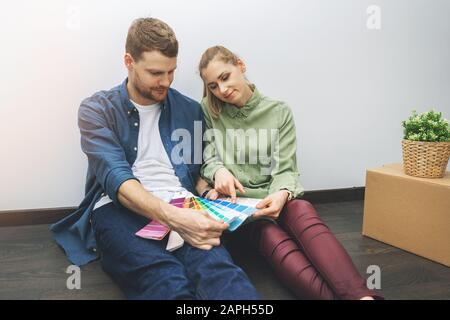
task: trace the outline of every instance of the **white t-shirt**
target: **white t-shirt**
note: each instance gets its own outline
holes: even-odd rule
[[[132,167],[132,171],[134,175],[141,183],[144,189],[166,202],[168,202],[173,198],[193,196],[190,192],[183,188],[173,168],[169,158],[161,140],[159,129],[159,120],[161,112],[161,106],[159,103],[153,105],[143,106],[131,101],[139,112],[140,122],[132,125],[139,126],[138,145],[137,157]],[[112,202],[108,195],[104,195],[94,206],[94,210],[108,203]]]

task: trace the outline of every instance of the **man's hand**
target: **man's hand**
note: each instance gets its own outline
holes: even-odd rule
[[[218,199],[220,194],[214,189],[210,189],[206,195],[205,196],[206,199],[212,200],[216,200]]]
[[[183,239],[193,246],[202,249],[208,250],[215,246],[220,245],[220,237],[223,231],[228,228],[228,224],[214,220],[206,212],[190,209],[182,209],[174,206],[163,201],[144,189],[137,180],[131,179],[124,182],[119,189],[118,196],[120,203],[132,211],[149,219],[156,220],[162,224],[178,232]]]
[[[216,171],[214,178],[215,183],[214,185],[214,189],[221,194],[226,195],[231,197],[231,202],[236,203],[236,189],[238,189],[241,193],[245,193],[244,187],[242,185],[232,174],[227,168],[221,168]]]
[[[172,206],[167,208],[166,216],[168,217],[169,225],[172,229],[179,233],[180,236],[191,245],[200,249],[209,250],[216,246],[220,246],[220,238],[223,231],[227,229],[229,225],[222,221],[217,221],[210,217],[205,211],[201,211],[190,209],[179,208]]]
[[[280,213],[287,201],[289,194],[289,192],[285,190],[282,190],[269,195],[258,203],[256,206],[257,209],[261,209],[254,213],[254,217],[257,218],[262,216],[266,216],[274,219],[278,218]]]

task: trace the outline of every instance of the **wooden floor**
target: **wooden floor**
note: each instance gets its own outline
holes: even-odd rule
[[[83,267],[81,277],[81,290],[68,290],[66,286],[67,274],[66,269],[70,264],[66,259],[62,251],[53,240],[47,224],[34,226],[10,227],[0,228],[0,299],[124,299],[123,295],[117,287],[102,270],[98,261]],[[351,201],[347,202],[320,204],[314,205],[321,217],[348,251],[358,269],[365,278],[369,276],[366,272],[368,265],[378,265],[381,270],[381,292],[388,299],[450,299],[450,268],[371,239],[361,236],[363,201]],[[293,295],[279,283],[266,263],[246,246],[237,249],[236,244],[232,244],[230,249],[235,260],[248,274],[265,299],[294,299]]]

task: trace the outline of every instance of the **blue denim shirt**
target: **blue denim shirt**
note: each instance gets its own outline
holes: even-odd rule
[[[131,168],[137,156],[138,138],[139,128],[133,124],[139,123],[139,114],[129,99],[126,85],[127,78],[122,84],[108,91],[101,91],[86,99],[81,103],[78,113],[78,125],[80,129],[82,150],[88,157],[88,168],[85,189],[85,197],[75,212],[51,226],[56,241],[65,251],[69,260],[73,263],[80,266],[98,258],[95,238],[90,222],[90,216],[95,204],[101,197],[103,193],[107,194],[116,206],[121,206],[118,200],[117,193],[121,184],[130,179],[135,179]],[[202,143],[202,131],[194,133],[194,128],[203,122],[203,114],[199,103],[185,96],[173,89],[169,89],[167,97],[162,103],[159,127],[162,142],[166,151],[170,158],[175,172],[184,188],[195,194],[195,185],[201,165],[194,148],[195,143],[200,143],[200,151]],[[172,134],[176,128],[191,136],[189,148],[180,148],[182,161],[174,161],[171,156],[173,150],[177,152],[181,144],[172,140]],[[194,162],[194,154],[197,160]],[[203,124],[200,129],[204,128]]]

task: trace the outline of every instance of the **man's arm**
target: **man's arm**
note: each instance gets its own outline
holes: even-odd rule
[[[131,167],[127,160],[126,155],[119,138],[111,128],[113,126],[108,119],[107,113],[102,106],[104,104],[92,98],[82,102],[78,111],[78,121],[81,137],[81,148],[88,158],[89,166],[93,172],[97,181],[101,186],[103,190],[117,206],[118,202],[117,196],[119,187],[126,181],[132,179],[137,179],[133,174]]]
[[[119,188],[117,197],[120,203],[132,211],[145,217],[159,222],[167,226],[170,226],[168,218],[170,214],[169,212],[172,206],[166,203],[143,188],[141,184],[136,180],[131,179],[124,182]]]
[[[111,198],[116,205],[121,204],[138,214],[154,219],[178,232],[187,242],[196,247],[203,249],[209,249],[220,244],[220,234],[229,226],[214,220],[205,213],[201,214],[197,211],[190,209],[179,209],[164,202],[145,190],[133,174],[132,170],[126,158],[125,152],[116,134],[110,129],[101,105],[93,101],[86,101],[80,106],[78,120],[81,136],[81,144],[83,152],[87,155],[88,159],[97,180],[101,185],[106,194]]]

